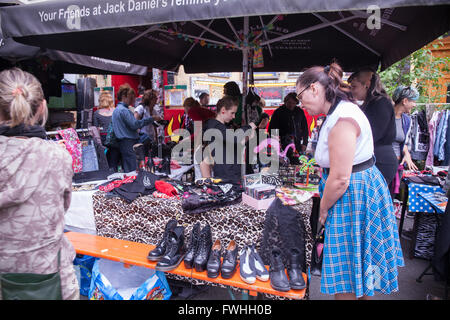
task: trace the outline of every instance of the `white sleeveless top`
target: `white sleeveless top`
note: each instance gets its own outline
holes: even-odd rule
[[[356,145],[355,156],[353,161],[353,165],[361,163],[370,159],[374,155],[373,138],[370,123],[365,115],[357,105],[348,101],[342,101],[337,104],[335,111],[326,117],[326,119],[322,125],[319,136],[315,153],[315,159],[318,165],[319,165],[323,168],[329,168],[330,166],[328,143],[328,136],[331,130],[340,118],[352,118],[357,122],[360,128],[360,134],[356,141]]]

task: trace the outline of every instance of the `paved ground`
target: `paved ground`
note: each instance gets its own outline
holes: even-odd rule
[[[409,258],[410,241],[402,238],[401,242],[405,260],[405,267],[399,268],[399,291],[390,295],[377,294],[371,299],[376,300],[425,300],[428,294],[442,298],[444,294],[444,284],[435,281],[433,275],[427,275],[422,278],[422,282],[418,283],[416,280],[423,271],[428,266],[429,262],[425,260],[416,258],[412,259]],[[186,288],[177,295],[173,287],[174,294],[173,299],[180,300],[184,299],[201,300],[231,300],[229,290],[210,286],[206,286],[197,289],[192,296],[190,288]],[[330,296],[320,293],[320,277],[312,276],[309,287],[310,291],[309,300],[332,300],[334,296]],[[413,219],[409,218],[405,218],[404,230],[411,230]],[[239,299],[240,297],[238,293],[235,297]],[[80,298],[87,299],[85,296]]]

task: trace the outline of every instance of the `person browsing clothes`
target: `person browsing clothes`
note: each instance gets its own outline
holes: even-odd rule
[[[366,116],[352,100],[349,86],[342,81],[342,68],[335,62],[329,66],[323,67],[318,66],[307,69],[296,81],[296,92],[303,108],[312,116],[325,114],[326,118],[320,130],[315,156],[316,161],[323,170],[319,191],[321,196],[319,214],[319,222],[325,227],[322,270],[320,289],[322,293],[334,295],[335,299],[365,299],[374,295],[375,291],[390,294],[398,290],[398,267],[404,266],[392,201],[386,181],[375,164],[373,142],[371,127]]]
[[[119,102],[112,116],[112,123],[114,132],[117,138],[122,159],[122,163],[124,172],[131,172],[137,169],[137,158],[132,146],[139,143],[139,136],[138,129],[148,125],[154,121],[154,117],[148,117],[138,120],[134,117],[133,112],[127,107],[130,105],[134,105],[135,99],[135,91],[127,84],[120,86],[117,96]]]
[[[367,69],[362,69],[354,74],[352,74],[351,89],[353,97],[357,100],[363,101],[361,109],[368,119],[372,130],[376,162],[376,165],[383,175],[388,185],[392,182],[397,171],[398,163],[392,144],[395,138],[395,118],[393,106],[391,100],[386,93],[381,82],[378,74],[369,68]]]

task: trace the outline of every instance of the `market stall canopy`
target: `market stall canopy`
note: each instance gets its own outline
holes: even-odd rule
[[[312,65],[325,65],[335,57],[347,72],[364,65],[380,66],[384,69],[450,30],[450,0],[339,0],[335,1],[323,0],[282,0],[272,1],[250,0],[122,0],[96,1],[88,0],[70,1],[62,0],[34,4],[0,8],[2,27],[5,35],[23,43],[72,52],[147,65],[164,70],[175,70],[182,64],[188,73],[203,72],[242,71],[242,53],[252,48],[261,68],[256,71],[298,71]]]
[[[63,62],[62,68],[65,73],[113,74],[124,74],[147,75],[147,66],[136,65],[128,62],[118,61],[97,57],[77,54],[57,50],[47,49],[23,44],[15,41],[11,38],[4,38],[0,29],[0,58],[7,60],[13,63],[44,57],[46,57],[54,61],[58,61]]]

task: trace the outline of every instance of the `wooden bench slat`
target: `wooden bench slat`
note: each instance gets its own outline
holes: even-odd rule
[[[157,262],[147,260],[148,253],[156,247],[153,245],[140,243],[124,240],[109,238],[88,234],[73,232],[64,233],[71,242],[77,253],[111,260],[133,265],[155,269]],[[190,278],[197,279],[243,289],[249,291],[252,296],[259,292],[296,299],[302,299],[305,295],[306,289],[300,290],[291,290],[287,292],[282,292],[274,290],[270,285],[270,280],[266,282],[256,280],[255,284],[251,285],[246,283],[241,280],[238,268],[232,279],[224,279],[220,276],[214,279],[207,277],[207,272],[197,272],[193,269],[185,269],[183,262],[175,269],[167,272]],[[304,272],[303,277],[307,282],[307,277]]]

